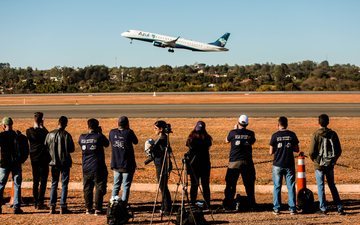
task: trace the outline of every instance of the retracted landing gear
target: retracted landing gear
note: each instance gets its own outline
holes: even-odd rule
[[[174,53],[174,49],[171,48],[167,50],[169,51],[167,52]]]

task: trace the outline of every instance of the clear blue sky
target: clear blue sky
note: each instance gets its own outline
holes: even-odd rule
[[[103,64],[109,67],[118,66],[157,66],[166,64],[172,66],[189,65],[197,62],[211,65],[224,64],[235,65],[247,65],[257,63],[288,63],[309,60],[317,62],[328,60],[330,64],[354,64],[360,66],[360,1],[354,0],[225,0],[218,1],[204,0],[161,1],[157,0],[149,0],[137,1],[123,0],[2,0],[0,4],[0,62],[8,62],[14,67],[31,67],[41,69],[47,69],[58,66],[83,67],[89,65]],[[157,48],[148,43],[135,41],[131,45],[129,40],[120,36],[122,32],[131,29],[137,29],[205,42],[212,42],[226,32],[230,32],[231,36],[226,46],[230,52],[206,53],[176,49],[174,54],[168,53],[166,49]]]

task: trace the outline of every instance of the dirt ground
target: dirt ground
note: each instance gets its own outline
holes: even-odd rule
[[[283,210],[280,215],[276,216],[272,214],[272,195],[258,194],[256,196],[258,207],[257,211],[251,212],[247,212],[243,207],[241,212],[224,212],[221,208],[221,200],[223,197],[223,193],[212,193],[212,214],[206,211],[205,218],[211,224],[246,224],[267,225],[272,224],[277,225],[300,224],[341,224],[350,225],[359,224],[360,218],[360,204],[359,195],[341,195],[346,211],[346,215],[342,216],[338,215],[334,209],[327,215],[320,215],[315,213],[309,214],[300,214],[291,216],[287,210],[287,205],[283,204]],[[85,214],[84,200],[81,191],[69,191],[68,207],[74,214],[64,215],[57,214],[53,215],[49,215],[47,210],[35,210],[32,203],[30,190],[26,190],[23,198],[25,205],[21,208],[26,212],[22,215],[13,215],[11,209],[3,205],[3,214],[0,214],[0,225],[38,225],[73,224],[80,225],[84,224],[91,225],[106,224],[106,215],[97,216]],[[155,193],[145,192],[132,192],[130,196],[130,202],[132,210],[134,213],[134,220],[130,221],[130,224],[150,224],[155,197]],[[153,220],[153,224],[168,224],[169,218],[165,217],[162,222],[158,211],[159,209],[159,204],[157,204]],[[180,202],[180,193],[178,193],[177,200],[173,207],[178,209]],[[170,217],[170,224],[174,224],[175,216]],[[286,193],[283,197],[283,203],[287,203]],[[107,201],[109,198],[109,192],[105,197]],[[319,202],[314,202],[316,207]],[[328,200],[332,201],[330,195]],[[171,196],[174,197],[174,192]]]

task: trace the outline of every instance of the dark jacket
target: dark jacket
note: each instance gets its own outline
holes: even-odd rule
[[[9,130],[10,131],[5,131],[1,133],[0,134],[0,167],[3,168],[8,168],[15,165],[19,166],[26,161],[27,158],[29,153],[29,148],[28,141],[25,135],[21,134],[21,132],[19,131]]]
[[[44,143],[45,143],[45,139],[48,133],[49,133],[47,129],[38,127],[37,128],[31,127],[26,130],[26,135],[29,141],[30,145],[30,158],[32,163],[45,164],[43,165],[48,164],[50,160],[50,156]]]
[[[133,144],[138,144],[138,139],[133,130],[129,129],[120,129],[116,128],[111,130],[109,134],[109,139],[111,143],[112,150],[111,163],[111,169],[116,170],[120,172],[135,172],[136,164],[134,151]]]
[[[109,141],[102,133],[94,132],[93,131],[88,133],[80,135],[78,142],[82,150],[82,166],[84,174],[95,174],[98,172],[102,172],[107,171],[105,160],[104,147],[109,147]]]
[[[311,159],[314,163],[314,165],[315,169],[320,170],[327,169],[323,167],[322,167],[318,164],[317,159],[319,155],[319,151],[321,146],[321,137],[325,137],[333,140],[335,152],[335,163],[341,155],[342,151],[340,142],[338,136],[336,132],[328,128],[323,127],[319,129],[312,135],[312,137],[310,146],[310,150],[309,154]],[[329,169],[334,168],[331,165]]]
[[[212,140],[210,136],[205,136],[205,138],[204,139],[200,138],[192,137],[189,136],[186,143],[186,146],[189,147],[189,151],[185,154],[185,159],[187,160],[189,168],[188,167],[188,171],[189,175],[192,171],[192,170],[199,171],[209,171],[210,169],[210,157],[209,150],[212,144]]]
[[[72,159],[70,153],[74,152],[75,148],[74,147],[74,143],[71,135],[66,131],[63,129],[59,128],[54,130],[47,134],[45,141],[45,145],[46,145],[51,157],[51,160],[49,164],[50,166],[67,167],[71,167],[72,165]]]

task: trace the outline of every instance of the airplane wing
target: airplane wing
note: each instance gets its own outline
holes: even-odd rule
[[[170,41],[164,42],[165,45],[171,47],[173,47],[173,49],[176,45],[177,40],[181,37],[180,36],[175,39]]]

